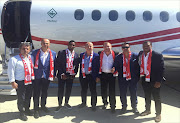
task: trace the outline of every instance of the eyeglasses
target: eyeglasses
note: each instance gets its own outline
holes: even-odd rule
[[[125,47],[127,46],[121,48],[124,49],[126,48],[127,49],[130,47]]]

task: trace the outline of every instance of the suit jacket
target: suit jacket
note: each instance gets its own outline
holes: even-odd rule
[[[92,65],[92,70],[91,74],[94,80],[96,80],[96,77],[100,76],[99,75],[99,65],[100,67],[99,62],[99,55],[98,54],[93,52]],[[80,61],[79,59],[80,65],[80,73],[79,71],[80,75],[79,76],[80,80],[83,78],[82,73],[82,68],[81,70],[82,66],[82,58],[84,53],[81,53],[80,56]]]
[[[130,66],[131,80],[135,80],[138,81],[139,79],[139,70],[138,59],[138,55],[132,52],[131,53]],[[124,79],[123,76],[123,55],[122,53],[118,55],[117,55],[114,62],[114,65],[113,65],[118,72],[118,78],[120,81]]]
[[[40,54],[39,57],[38,69],[34,69],[35,77],[35,79],[41,79],[42,78],[42,74],[46,80],[47,79],[49,78],[50,66],[50,54],[48,54],[48,56],[45,62],[45,65],[43,66],[41,61],[40,58]],[[36,57],[37,53],[39,50],[38,48],[36,51],[35,49],[32,53],[32,57],[33,56],[32,62],[35,64]],[[56,51],[55,53],[52,49],[51,51],[53,56],[54,64],[54,77],[56,75],[55,68],[55,63],[56,55]]]
[[[162,82],[163,81],[164,71],[164,60],[162,54],[158,53],[159,52],[152,51],[151,66],[150,81],[152,83],[158,82]],[[140,61],[143,51],[140,51],[138,57],[139,55],[139,66],[141,63],[141,59]],[[143,77],[142,80],[145,81],[145,77]]]
[[[63,51],[59,51],[58,54],[56,61],[56,70],[58,70],[57,78],[58,76],[58,78],[62,76],[60,75],[64,73],[64,74],[68,74],[66,72],[66,50],[61,50]],[[77,74],[79,65],[79,57],[77,53],[75,53],[74,57],[73,66],[75,74]]]

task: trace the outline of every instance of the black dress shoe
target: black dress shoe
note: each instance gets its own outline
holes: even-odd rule
[[[107,104],[104,104],[102,107],[103,111],[104,110],[107,108]]]
[[[87,105],[85,103],[81,103],[78,107],[79,108],[83,108]]]
[[[41,108],[44,112],[49,113],[50,111],[46,108],[48,107],[41,107]]]
[[[114,114],[115,112],[115,108],[111,108],[111,113]]]
[[[23,121],[27,121],[28,118],[27,117],[23,112],[20,112],[20,119]]]
[[[34,111],[34,118],[37,119],[41,116],[39,116],[39,111]]]
[[[96,106],[92,106],[91,110],[92,108],[92,111],[96,111]]]
[[[144,116],[151,114],[151,111],[147,110],[146,110],[139,115]]]
[[[33,112],[28,109],[29,110],[25,110],[25,115],[29,116],[33,116]]]
[[[133,112],[134,114],[139,115],[139,112],[136,107],[135,109],[134,107]]]
[[[122,108],[120,111],[120,114],[124,114],[128,111],[127,110],[126,108]]]

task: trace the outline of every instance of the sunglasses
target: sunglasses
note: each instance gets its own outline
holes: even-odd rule
[[[122,47],[122,49],[126,49],[124,48],[128,49],[130,47]]]

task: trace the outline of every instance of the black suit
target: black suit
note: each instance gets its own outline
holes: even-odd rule
[[[127,107],[127,91],[128,87],[129,87],[131,103],[131,107],[134,109],[138,108],[137,107],[137,83],[139,80],[139,71],[138,58],[137,60],[138,56],[138,55],[132,52],[131,53],[130,66],[131,80],[128,80],[128,82],[124,76],[123,78],[123,54],[119,54],[115,59],[114,66],[115,68],[118,72],[118,77],[120,93],[120,97],[122,105],[122,108],[126,109]]]
[[[156,114],[158,115],[161,114],[161,103],[160,92],[160,88],[155,88],[154,86],[156,81],[157,82],[161,82],[163,81],[164,69],[164,62],[162,54],[160,54],[154,51],[152,51],[151,64],[151,65],[150,82],[146,82],[145,80],[145,76],[142,77],[142,84],[145,95],[146,110],[150,111],[151,103],[151,93],[155,101]],[[140,59],[142,55],[143,52],[141,51],[139,54],[139,63],[141,62]]]
[[[64,93],[64,85],[66,84],[65,100],[65,103],[68,103],[72,88],[73,81],[74,80],[70,78],[71,76],[70,74],[66,72],[66,50],[61,50],[63,51],[59,51],[58,54],[56,61],[56,70],[58,70],[58,75],[57,73],[58,81],[58,102],[60,106],[62,103],[62,101]],[[77,74],[79,65],[79,57],[77,53],[75,53],[74,57],[73,66],[75,74]],[[63,73],[68,77],[69,77],[68,79],[64,80],[61,79],[61,74],[63,74]]]
[[[109,87],[109,97],[110,107],[113,109],[115,109],[116,105],[115,90],[115,81],[116,77],[114,77],[112,73],[104,73],[103,70],[101,75],[100,73],[101,87],[101,92],[102,100],[105,106],[106,105],[108,104],[107,99],[107,90]],[[114,52],[116,57],[117,54],[118,56],[118,53],[116,52]],[[102,51],[99,51],[98,54],[100,55]]]

